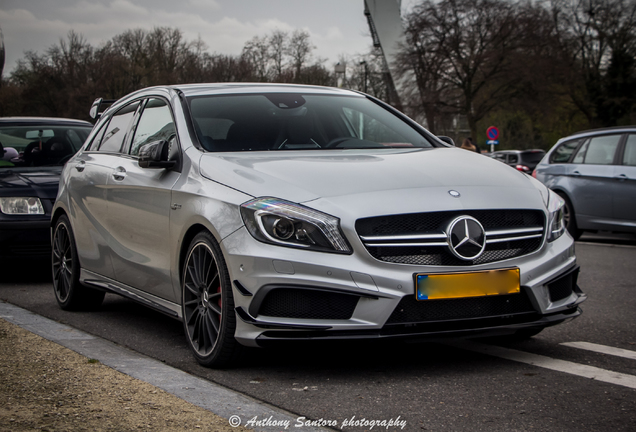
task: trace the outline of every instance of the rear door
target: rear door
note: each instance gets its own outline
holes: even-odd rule
[[[113,167],[120,158],[120,152],[129,126],[132,122],[139,103],[133,103],[121,109],[116,113],[104,124],[84,152],[80,154],[72,163],[71,169],[75,171],[69,180],[68,191],[76,211],[70,213],[73,222],[74,233],[81,265],[85,269],[110,278],[114,277],[111,248],[112,227],[109,220],[108,183]]]
[[[614,201],[614,216],[617,220],[617,224],[629,227],[631,231],[636,230],[636,133],[627,135],[622,155],[620,155],[619,164],[615,166],[613,191]]]
[[[591,137],[584,142],[566,169],[569,180],[569,192],[576,215],[577,223],[580,228],[593,229],[605,229],[613,217],[613,204],[614,164],[622,134],[611,134]]]

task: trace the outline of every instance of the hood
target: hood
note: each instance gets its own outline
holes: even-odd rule
[[[45,199],[55,199],[57,194],[61,171],[62,166],[44,169],[34,168],[8,168],[0,170],[0,196],[35,196]]]
[[[383,204],[385,213],[387,206],[396,212],[408,211],[412,208],[421,210],[424,201],[428,211],[457,208],[535,208],[544,206],[541,194],[530,177],[496,160],[458,148],[433,148],[425,149],[341,150],[225,153],[205,153],[201,159],[201,175],[255,197],[270,196],[300,203],[314,200],[313,207],[335,207],[343,208],[355,206],[369,207],[370,202]],[[452,189],[461,193],[459,198],[453,197],[447,192]]]

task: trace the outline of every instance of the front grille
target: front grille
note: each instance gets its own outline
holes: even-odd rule
[[[258,315],[277,317],[313,319],[350,319],[358,302],[359,296],[324,291],[292,288],[277,288],[268,292],[258,311]]]
[[[417,301],[414,295],[403,297],[388,320],[386,325],[399,324],[409,324],[481,318],[503,317],[536,312],[524,291],[517,294],[488,296],[467,298]]]
[[[394,263],[417,265],[430,265],[463,266],[490,263],[527,255],[538,250],[543,242],[545,219],[543,212],[536,210],[469,210],[457,211],[393,215],[361,219],[356,222],[356,230],[369,253],[378,260]],[[460,216],[473,216],[480,222],[486,233],[486,246],[484,252],[477,258],[469,261],[458,258],[449,249],[446,231],[451,221]]]

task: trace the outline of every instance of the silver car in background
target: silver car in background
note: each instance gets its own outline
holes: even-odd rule
[[[488,158],[450,146],[383,102],[357,92],[325,87],[236,83],[153,87],[123,97],[102,114],[83,148],[65,165],[52,219],[54,292],[62,309],[97,308],[106,291],[123,295],[180,320],[195,358],[204,366],[231,366],[243,348],[295,341],[368,338],[509,335],[528,338],[548,326],[578,317],[585,296],[576,285],[578,271],[573,242],[563,226],[563,200],[535,179]]]
[[[599,230],[636,233],[636,126],[589,130],[560,139],[536,167],[533,176],[560,195],[565,201],[564,209],[567,229],[574,238],[578,239],[584,231],[595,231]]]

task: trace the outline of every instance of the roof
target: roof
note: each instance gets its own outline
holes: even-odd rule
[[[87,121],[75,119],[62,118],[48,117],[0,117],[0,125],[10,123],[8,124],[23,125],[43,125],[50,124],[86,126],[92,128],[93,125]]]
[[[545,150],[539,149],[525,149],[521,150],[503,150],[491,152],[494,154],[497,153],[516,153],[535,152],[544,152],[545,154]]]
[[[354,91],[333,87],[296,84],[266,83],[252,83],[232,82],[230,83],[220,83],[190,84],[163,86],[159,86],[159,88],[169,88],[182,91],[186,96],[190,96],[216,94],[239,94],[262,93],[302,93],[327,94],[338,95],[359,96],[360,94]],[[148,90],[153,88],[143,89]]]
[[[632,132],[636,131],[636,125],[630,125],[626,126],[620,126],[600,128],[581,131],[574,133],[563,138],[562,139],[585,135],[591,135],[602,134],[608,132]]]

